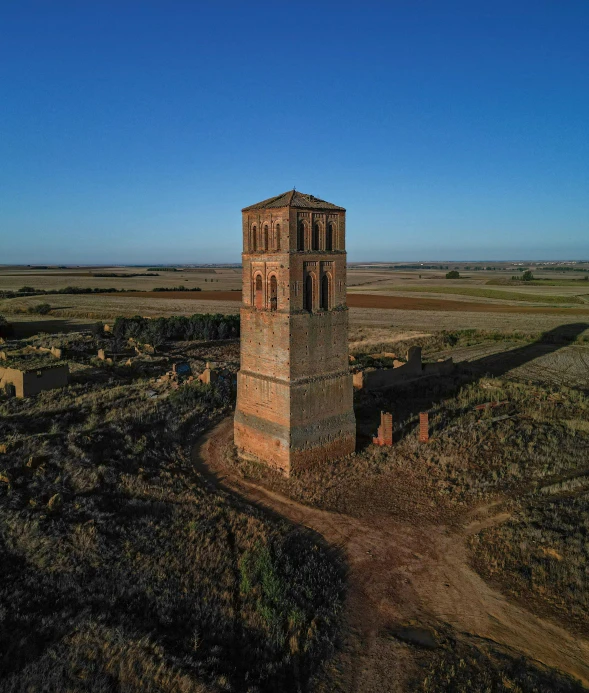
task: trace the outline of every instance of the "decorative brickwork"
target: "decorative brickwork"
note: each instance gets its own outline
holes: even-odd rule
[[[373,438],[373,443],[382,446],[393,446],[393,423],[392,414],[388,412],[381,412],[381,423],[378,429],[378,433],[377,437]]]
[[[420,421],[419,438],[420,442],[429,442],[429,416],[428,412],[421,412],[419,416],[420,416]]]
[[[241,311],[241,369],[238,375],[238,393],[235,420],[235,443],[241,456],[262,461],[288,475],[294,470],[349,454],[355,450],[355,423],[352,398],[352,380],[348,366],[348,321],[346,291],[345,209],[302,193],[292,191],[243,209],[243,303]]]

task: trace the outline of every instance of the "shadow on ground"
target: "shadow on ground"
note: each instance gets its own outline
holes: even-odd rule
[[[362,392],[355,395],[355,405],[358,428],[357,449],[362,450],[372,442],[372,435],[376,434],[381,408],[386,405],[394,413],[395,419],[408,422],[398,435],[402,438],[413,431],[418,424],[416,418],[419,412],[427,411],[439,405],[442,401],[455,395],[462,387],[476,382],[485,377],[499,378],[520,367],[536,359],[555,352],[562,348],[570,345],[589,327],[589,323],[573,323],[560,326],[544,333],[539,339],[529,344],[468,362],[457,363],[452,375],[444,377],[433,376],[382,390]],[[579,383],[578,389],[584,392],[589,391]]]

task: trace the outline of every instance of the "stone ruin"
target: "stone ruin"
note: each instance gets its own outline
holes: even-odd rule
[[[33,396],[42,391],[68,386],[69,378],[69,368],[67,364],[57,361],[63,357],[63,349],[55,346],[45,347],[30,345],[20,348],[18,341],[4,344],[4,349],[0,351],[0,390],[11,396],[21,398]],[[56,360],[52,362],[52,358]]]
[[[11,352],[5,349],[0,351],[0,361],[8,361],[10,357],[20,356],[24,356],[36,353],[48,354],[57,359],[61,359],[63,356],[63,349],[53,346],[49,347],[51,348],[28,345],[26,347]]]
[[[382,411],[381,414],[381,423],[378,429],[377,436],[373,438],[373,443],[380,446],[393,446],[393,419],[391,413]]]
[[[420,442],[429,442],[429,416],[428,412],[420,412],[419,419],[419,438]]]
[[[0,389],[19,398],[33,396],[42,391],[64,387],[68,385],[69,377],[69,368],[67,364],[59,364],[41,365],[33,362],[29,365],[24,362],[13,366],[0,367]]]
[[[422,364],[421,347],[414,346],[409,348],[406,361],[396,360],[396,355],[391,353],[385,353],[377,355],[388,358],[393,358],[393,368],[367,368],[353,372],[353,382],[354,388],[362,390],[372,390],[385,389],[403,383],[425,377],[445,375],[450,374],[454,368],[452,357],[435,363]]]

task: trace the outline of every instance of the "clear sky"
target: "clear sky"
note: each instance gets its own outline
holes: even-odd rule
[[[241,208],[294,187],[348,208],[348,260],[521,259],[589,259],[589,0],[416,0],[305,2],[138,0],[0,0],[0,263],[154,263],[239,261]]]

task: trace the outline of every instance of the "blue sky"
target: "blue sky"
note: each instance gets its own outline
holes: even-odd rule
[[[587,0],[548,1],[411,0],[380,2],[246,2],[155,0],[0,1],[0,263],[49,263],[234,262],[240,260],[240,208],[294,187],[348,208],[348,260],[519,259],[589,259],[589,4]]]

